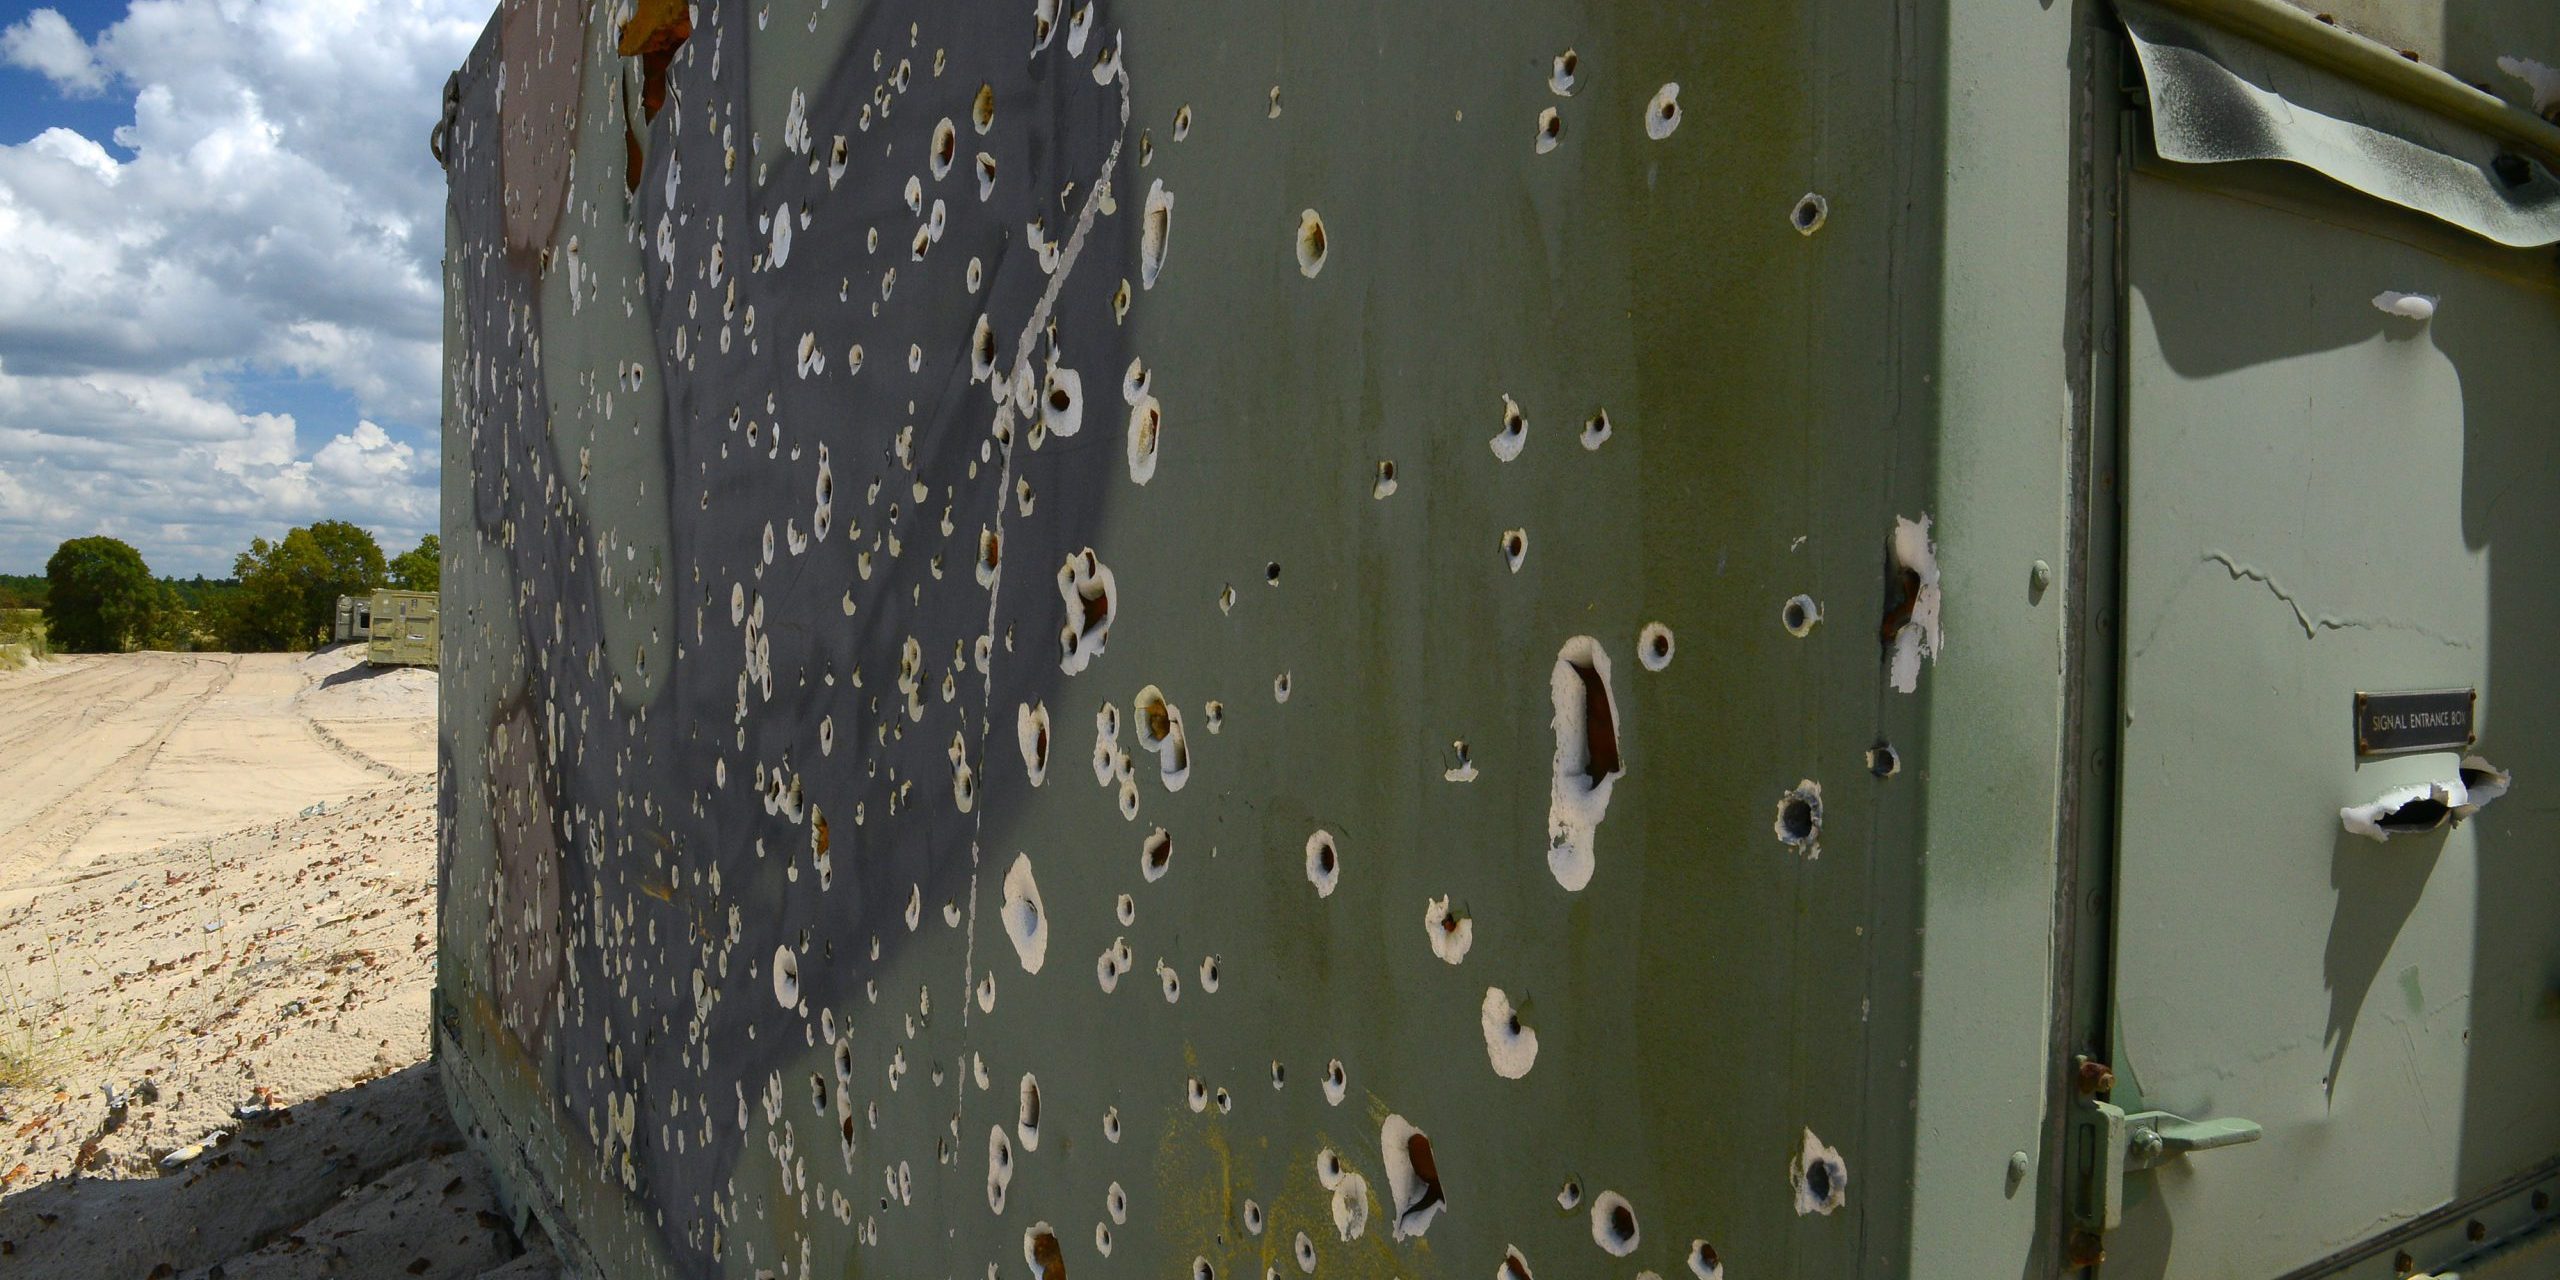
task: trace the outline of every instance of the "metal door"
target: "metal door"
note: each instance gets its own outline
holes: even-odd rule
[[[2129,177],[2125,207],[2124,578],[2111,1045],[2124,1147],[2120,1221],[2104,1236],[2106,1278],[2404,1274],[2435,1269],[2546,1209],[2560,1136],[2560,720],[2554,625],[2560,621],[2560,278],[2550,253],[2504,250],[2293,171],[2264,166],[2153,166]],[[2358,693],[2477,691],[2473,747],[2360,755]],[[2423,783],[2488,782],[2466,753],[2513,774],[2513,789],[2466,819],[2377,841],[2348,831],[2341,812]]]

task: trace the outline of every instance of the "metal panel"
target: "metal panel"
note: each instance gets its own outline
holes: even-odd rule
[[[2547,660],[2560,536],[2542,500],[2560,464],[2549,416],[2560,359],[2560,297],[2546,256],[2503,253],[2403,215],[2276,175],[2230,171],[2205,186],[2183,171],[2138,174],[2131,187],[2125,671],[2114,975],[2118,1106],[2259,1123],[2263,1141],[2183,1157],[2131,1177],[2123,1227],[2107,1239],[2107,1275],[2270,1276],[2324,1260],[2387,1269],[2393,1255],[2352,1248],[2375,1234],[2503,1185],[2560,1152],[2560,1112],[2531,1101],[2560,1068],[2549,1012],[2560,967],[2553,807],[2532,798],[2560,768],[2560,685]],[[2441,752],[2359,760],[2352,707],[2359,690],[2479,689],[2479,753],[2515,775],[2515,792],[2455,826],[2377,843],[2343,830],[2341,812],[2400,786],[2456,774],[2459,756]],[[2411,318],[2386,293],[2430,295],[2432,319]]]
[[[439,605],[436,593],[378,590],[372,594],[369,606],[370,615],[368,661],[375,665],[438,665],[440,652]]]
[[[633,5],[630,33],[593,11],[510,3],[459,78],[448,124],[444,846],[439,1045],[459,1109],[578,1266],[607,1276],[1291,1269],[1307,1249],[1319,1274],[1484,1275],[1514,1249],[1546,1273],[1689,1270],[1698,1240],[1755,1274],[1973,1274],[1977,1253],[2017,1263],[2037,1225],[2006,1157],[2035,1147],[2045,1063],[2058,598],[2013,590],[2061,527],[2059,300],[2010,311],[1986,278],[1941,310],[1937,138],[1957,113],[1928,79],[1938,27],[1879,28],[1866,6],[1102,4],[1037,43],[1029,3],[776,4]],[[1957,1174],[1913,1209],[1922,903],[1935,947],[1932,1127]],[[1902,634],[1924,566],[1960,655],[1891,687],[1880,636]],[[2064,14],[1970,68],[2043,65],[2042,91],[2066,90]],[[1426,1133],[1447,1209],[1416,1205],[1399,1120]],[[1153,688],[1181,715],[1178,761],[1141,747]],[[1946,404],[1976,423],[1942,483],[1934,424]],[[1964,262],[2015,253],[1995,217],[1963,224]],[[1966,187],[1968,213],[2015,211],[2000,167]],[[1425,914],[1442,897],[1474,930],[1460,963]],[[1144,229],[1157,183],[1173,197],[1160,276]],[[1983,345],[1940,361],[1945,320],[1974,321]],[[2066,130],[2013,120],[2048,159],[2069,152]],[[2066,233],[2045,225],[2033,260],[2064,275]],[[1928,565],[1921,516],[1970,557]],[[1506,405],[1526,418],[1526,449],[1507,458]],[[1159,827],[1174,849],[1160,878],[1143,861]],[[985,316],[993,379],[971,367]],[[1318,1177],[1330,1150],[1360,1181]]]

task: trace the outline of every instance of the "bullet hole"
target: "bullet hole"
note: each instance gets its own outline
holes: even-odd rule
[[[1782,624],[1789,633],[1798,637],[1808,637],[1820,623],[1822,616],[1821,605],[1808,595],[1799,594],[1787,600],[1782,608]]]
[[[1477,771],[1471,760],[1470,748],[1464,740],[1453,740],[1449,758],[1451,762],[1443,771],[1444,781],[1456,783],[1472,782],[1477,777]]]
[[[1517,1248],[1507,1246],[1504,1259],[1497,1270],[1495,1280],[1534,1280],[1530,1268],[1525,1258]]]
[[[1590,1213],[1592,1235],[1595,1243],[1610,1255],[1622,1257],[1632,1254],[1639,1242],[1639,1228],[1634,1210],[1624,1196],[1614,1191],[1604,1191],[1594,1200]]]
[[[1296,1234],[1293,1244],[1293,1256],[1302,1273],[1313,1274],[1317,1263],[1317,1254],[1312,1240],[1303,1230]]]
[[[1066,1269],[1060,1245],[1055,1233],[1046,1222],[1040,1222],[1027,1229],[1024,1236],[1024,1255],[1038,1280],[1066,1280]]]
[[[1329,1106],[1340,1106],[1347,1096],[1347,1071],[1339,1058],[1329,1060],[1322,1079],[1322,1090]]]
[[[972,257],[966,269],[965,282],[967,292],[974,296],[979,291],[983,282],[983,264],[979,258]]]
[[[1320,828],[1310,836],[1305,844],[1306,876],[1320,897],[1329,897],[1336,887],[1339,873],[1338,854],[1333,836]]]
[[[796,1010],[800,1002],[801,990],[797,957],[787,943],[776,948],[773,964],[772,980],[775,997],[779,1005],[786,1010]]]
[[[1931,535],[1932,518],[1925,513],[1916,521],[1897,517],[1890,547],[1896,592],[1884,618],[1880,632],[1887,647],[1888,681],[1897,692],[1915,692],[1923,659],[1933,662],[1942,651],[1940,576]]]
[[[1141,841],[1141,870],[1143,879],[1150,884],[1159,880],[1168,872],[1173,851],[1172,837],[1163,827],[1157,827]]]
[[[1482,1004],[1480,1023],[1492,1066],[1498,1076],[1508,1079],[1523,1078],[1534,1065],[1539,1041],[1534,1029],[1524,1024],[1506,993],[1498,987],[1488,987]]]
[[[1122,774],[1118,788],[1118,807],[1121,815],[1125,821],[1134,821],[1139,809],[1139,796],[1133,775]]]
[[[1106,1210],[1114,1225],[1126,1226],[1128,1209],[1127,1195],[1119,1182],[1113,1180],[1106,1189]]]
[[[978,197],[983,204],[991,200],[997,177],[997,162],[995,157],[988,152],[980,151],[975,154],[973,161]],[[970,292],[976,292],[976,262],[973,258],[970,278]]]
[[[1243,1204],[1241,1216],[1242,1224],[1249,1235],[1260,1236],[1265,1225],[1265,1217],[1262,1208],[1255,1200],[1247,1199]]]
[[[1272,561],[1266,565],[1266,584],[1275,587],[1280,584],[1282,573],[1282,567],[1279,561]]]
[[[2438,296],[2386,290],[2374,296],[2372,304],[2387,315],[2421,321],[2430,320],[2437,311],[2439,300]]]
[[[1095,1246],[1098,1253],[1106,1258],[1111,1255],[1113,1244],[1112,1236],[1107,1223],[1097,1222],[1095,1228]]]
[[[1791,210],[1790,223],[1801,235],[1810,236],[1819,231],[1827,220],[1828,210],[1828,199],[1817,193],[1806,193]]]
[[[1399,1115],[1390,1114],[1381,1125],[1381,1153],[1394,1217],[1391,1226],[1391,1238],[1400,1241],[1425,1234],[1433,1217],[1447,1207],[1429,1138]]]
[[[1143,168],[1151,165],[1153,154],[1152,129],[1141,129],[1137,150],[1139,167]]]
[[[1578,636],[1566,640],[1551,671],[1552,724],[1556,737],[1551,784],[1548,861],[1552,873],[1563,888],[1578,892],[1587,884],[1596,866],[1596,828],[1604,818],[1614,784],[1623,774],[1607,655],[1592,637]]]
[[[1034,11],[1034,55],[1046,49],[1057,29],[1058,0],[1035,0]]]
[[[1097,84],[1109,85],[1118,73],[1120,54],[1124,37],[1115,31],[1112,45],[1099,51],[1093,61],[1092,76]]]
[[[1541,110],[1538,118],[1534,146],[1535,153],[1541,155],[1550,153],[1559,145],[1563,134],[1563,121],[1557,109],[1550,107]]]
[[[994,376],[998,355],[994,329],[989,315],[981,314],[976,321],[970,345],[971,383],[987,382]]]
[[[1003,886],[1003,924],[1026,973],[1037,974],[1043,966],[1048,942],[1048,922],[1027,854],[1019,854],[1006,874]]]
[[[979,541],[978,555],[974,565],[974,575],[979,586],[991,588],[995,585],[1001,560],[1001,540],[999,535],[992,530],[982,526]]]
[[[2380,842],[2397,835],[2423,834],[2441,828],[2457,817],[2457,808],[2468,801],[2468,789],[2458,780],[2435,780],[2387,791],[2371,803],[2340,809],[2343,830]]]
[[[1209,1093],[1204,1083],[1196,1077],[1190,1077],[1186,1084],[1186,1104],[1194,1114],[1205,1112],[1209,1102]]]
[[[1162,270],[1169,242],[1170,217],[1174,206],[1174,196],[1158,178],[1151,185],[1144,202],[1141,226],[1140,256],[1142,288],[1152,290]]]
[[[1661,622],[1651,622],[1641,629],[1636,646],[1640,664],[1649,672],[1659,672],[1669,667],[1675,652],[1675,643],[1672,631]]]
[[[856,343],[851,346],[848,352],[846,371],[848,376],[858,374],[863,368],[865,361],[865,353],[862,344]]]
[[[1066,49],[1070,56],[1080,56],[1086,44],[1094,16],[1093,4],[1087,3],[1076,7],[1069,20]]]
[[[1048,432],[1061,438],[1072,437],[1081,430],[1083,407],[1080,376],[1075,370],[1053,365],[1048,370],[1041,398],[1041,424]]]
[[[1116,585],[1113,575],[1089,546],[1076,554],[1066,557],[1057,576],[1057,585],[1065,606],[1067,620],[1061,632],[1061,668],[1067,675],[1077,674],[1102,653],[1116,612]]]
[[[1436,957],[1453,966],[1461,963],[1473,944],[1473,920],[1462,910],[1452,910],[1448,896],[1428,899],[1424,920],[1428,945]]]
[[[1897,750],[1888,743],[1880,741],[1866,752],[1866,761],[1869,772],[1878,779],[1894,777],[1899,772],[1901,765]]]
[[[2492,801],[2504,795],[2512,784],[2512,774],[2496,767],[2482,757],[2470,756],[2462,759],[2457,778],[2465,790],[2465,797],[2454,806],[2453,817],[2458,822],[2468,819]]]
[[[1809,1128],[1804,1131],[1802,1150],[1791,1164],[1790,1175],[1795,1191],[1795,1209],[1799,1217],[1812,1212],[1828,1216],[1845,1204],[1848,1172],[1836,1149],[1824,1145]]]
[[[1580,436],[1581,445],[1588,451],[1597,451],[1613,435],[1613,429],[1607,413],[1604,408],[1596,411],[1586,422]]]
[[[1501,427],[1489,444],[1498,461],[1508,462],[1517,458],[1525,446],[1527,424],[1521,409],[1508,394],[1502,396],[1503,410]]]
[[[1160,959],[1156,965],[1156,973],[1159,979],[1161,992],[1167,1004],[1178,1003],[1181,994],[1182,986],[1180,974]]]
[[[1365,1178],[1358,1173],[1346,1171],[1339,1185],[1334,1188],[1331,1206],[1332,1217],[1340,1240],[1346,1243],[1356,1240],[1364,1233],[1369,1213],[1368,1185]]]
[[[936,182],[947,178],[957,159],[957,131],[950,117],[944,117],[933,126],[928,155],[928,168]]]
[[[978,1005],[982,1013],[991,1013],[995,1002],[996,992],[995,975],[991,969],[981,976],[977,992]]]
[[[1382,500],[1392,495],[1397,490],[1396,467],[1392,460],[1381,460],[1377,466],[1372,492],[1373,499]]]
[[[1222,614],[1230,614],[1236,600],[1236,594],[1231,585],[1224,585],[1221,590],[1218,597],[1218,604]]]
[[[982,136],[988,133],[994,121],[996,104],[994,91],[990,83],[983,82],[972,99],[971,120],[975,133]]]
[[[1681,122],[1681,110],[1678,100],[1680,86],[1674,82],[1664,84],[1648,103],[1645,113],[1645,126],[1649,138],[1658,141],[1667,139]]]
[[[1501,541],[1501,549],[1510,571],[1515,574],[1519,572],[1524,562],[1527,549],[1527,537],[1525,529],[1512,529],[1504,532]]]
[[[988,1151],[987,1195],[991,1210],[999,1216],[1003,1213],[1008,1189],[1013,1172],[1013,1160],[1011,1142],[1001,1124],[991,1126]]]
[[[1212,735],[1220,733],[1223,723],[1224,707],[1221,701],[1213,699],[1204,703],[1204,725]]]
[[[1570,48],[1554,58],[1549,84],[1552,93],[1560,97],[1571,97],[1575,89],[1579,68],[1579,57],[1576,51]]]
[[[1292,687],[1290,674],[1285,671],[1274,677],[1273,694],[1276,703],[1286,703],[1290,696]]]
[[[1268,92],[1268,107],[1266,115],[1266,119],[1278,119],[1282,113],[1281,90],[1275,83]]]
[[[1103,1118],[1103,1130],[1106,1141],[1117,1145],[1121,1136],[1121,1122],[1116,1106],[1107,1109]]]
[[[1233,1107],[1233,1100],[1229,1091],[1223,1087],[1218,1087],[1213,1094],[1213,1104],[1222,1115],[1231,1114]]]
[[[1017,707],[1017,741],[1030,785],[1036,787],[1043,784],[1048,763],[1050,742],[1050,726],[1049,715],[1044,704],[1022,704]]]
[[[1214,1270],[1205,1257],[1195,1256],[1191,1271],[1192,1280],[1215,1280],[1215,1274]]]
[[[1818,840],[1822,818],[1821,786],[1810,780],[1804,780],[1782,797],[1777,806],[1773,829],[1778,838],[1795,852],[1809,860],[1819,857]]]
[[[1560,1187],[1555,1198],[1560,1209],[1568,1212],[1573,1211],[1580,1203],[1584,1192],[1577,1178],[1568,1177]]]
[[[1688,1256],[1688,1266],[1697,1280],[1723,1280],[1723,1269],[1720,1257],[1711,1244],[1703,1239],[1692,1240]]]
[[[1303,210],[1295,241],[1296,256],[1301,275],[1312,280],[1323,270],[1328,251],[1327,236],[1323,221],[1317,212],[1311,208]],[[1278,114],[1276,87],[1273,91],[1273,116]]]
[[[1142,397],[1129,413],[1126,442],[1126,458],[1130,477],[1135,484],[1144,485],[1151,480],[1157,469],[1161,431],[1161,410],[1159,402],[1152,395]]]
[[[809,1078],[813,1109],[819,1116],[824,1117],[828,1110],[828,1091],[826,1082],[822,1076],[812,1072]]]
[[[1204,993],[1215,993],[1219,988],[1221,976],[1220,964],[1217,956],[1212,955],[1203,958],[1199,968],[1199,982]]]

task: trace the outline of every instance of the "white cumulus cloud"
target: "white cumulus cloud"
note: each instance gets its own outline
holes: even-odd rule
[[[17,24],[0,32],[0,60],[44,75],[67,93],[94,94],[103,91],[109,81],[105,70],[70,23],[58,10],[39,7]]]
[[[134,542],[161,572],[222,573],[247,541],[316,518],[346,518],[375,529],[396,552],[433,527],[444,179],[425,149],[446,76],[471,49],[495,0],[137,0],[123,18],[88,40],[52,9],[39,9],[0,33],[0,58],[44,75],[66,94],[130,94],[132,121],[104,140],[57,127],[0,150],[0,570],[29,571],[63,538],[104,531]]]

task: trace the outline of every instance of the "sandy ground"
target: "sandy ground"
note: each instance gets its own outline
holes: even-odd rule
[[[0,675],[0,1276],[484,1276],[549,1276],[548,1258],[522,1252],[491,1198],[479,1160],[460,1146],[427,1063],[434,909],[434,673],[365,668],[346,650],[314,655],[133,655],[63,659]]]

